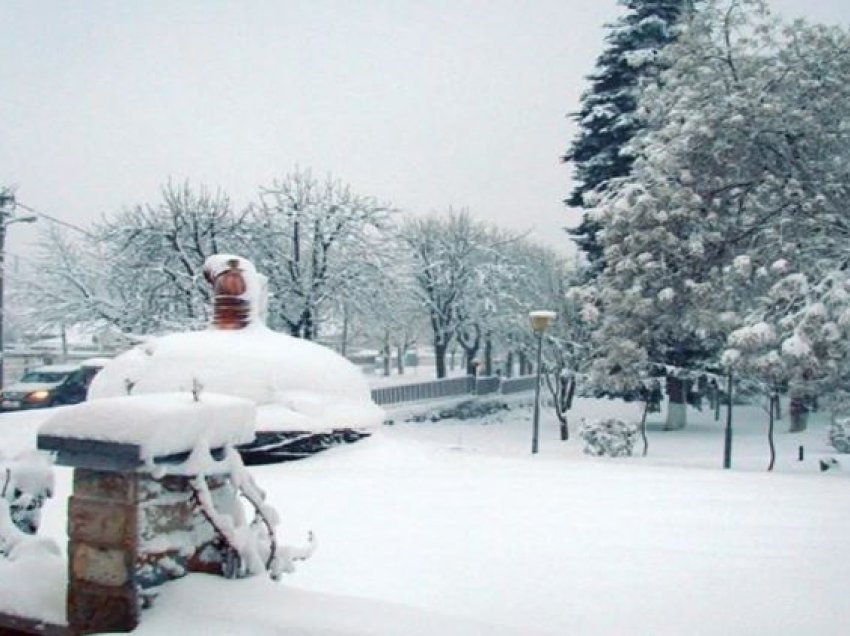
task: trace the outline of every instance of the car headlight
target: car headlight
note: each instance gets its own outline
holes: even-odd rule
[[[50,397],[50,391],[46,390],[37,390],[27,395],[26,400],[33,402],[40,402],[45,400]]]

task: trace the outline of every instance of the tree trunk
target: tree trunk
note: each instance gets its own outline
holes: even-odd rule
[[[509,351],[506,356],[505,363],[504,373],[506,378],[513,378],[514,355],[512,351]]]
[[[806,430],[807,424],[808,409],[805,403],[803,396],[797,395],[793,395],[790,399],[788,408],[790,419],[790,423],[789,432],[800,432]]]
[[[467,375],[477,375],[478,370],[477,365],[477,354],[480,349],[481,341],[480,329],[476,324],[463,329],[459,330],[457,336],[456,341],[461,347],[464,352],[464,362]]]
[[[720,392],[717,380],[712,378],[709,382],[707,393],[710,406],[714,414],[714,420],[719,422],[720,414]]]
[[[518,354],[519,358],[519,371],[520,375],[530,375],[531,373],[530,367],[531,365],[524,351],[520,351]]]
[[[317,335],[316,326],[314,323],[312,312],[306,309],[305,313],[303,325],[303,338],[307,340],[314,340]]]
[[[434,350],[436,370],[436,376],[438,380],[446,377],[446,362],[447,344],[434,342]]]
[[[347,305],[344,305],[343,310],[343,320],[341,337],[340,348],[340,355],[346,358],[347,352],[347,346],[349,321],[349,317]]]
[[[668,376],[666,380],[666,386],[668,398],[668,406],[667,419],[665,425],[664,430],[678,430],[683,429],[686,425],[686,404],[687,384],[685,380],[672,376]]]
[[[397,345],[397,371],[399,375],[403,375],[405,366],[404,357],[404,347],[401,345]]]
[[[724,433],[724,454],[723,465],[724,469],[731,469],[733,432],[732,428],[733,416],[733,389],[734,389],[732,372],[730,371],[727,377],[727,416],[726,425]]]
[[[488,331],[485,336],[484,343],[484,375],[489,377],[493,375],[492,339],[492,334]]]
[[[775,465],[776,453],[774,438],[774,415],[776,411],[775,403],[778,402],[778,395],[774,394],[770,396],[769,417],[768,440],[769,444],[770,456],[768,471],[772,471]]]
[[[467,375],[477,375],[477,361],[475,357],[475,351],[465,350],[464,353],[465,369]]]
[[[391,349],[389,341],[389,334],[385,332],[384,340],[382,348],[382,358],[383,374],[386,378],[390,375],[391,355]]]

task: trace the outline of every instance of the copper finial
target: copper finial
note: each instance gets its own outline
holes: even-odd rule
[[[213,324],[216,329],[232,330],[241,329],[249,324],[250,304],[245,295],[247,288],[245,277],[237,259],[230,259],[226,262],[229,267],[213,277],[214,313]]]

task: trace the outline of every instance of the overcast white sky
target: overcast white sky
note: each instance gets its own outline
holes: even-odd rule
[[[560,203],[570,190],[570,170],[559,161],[575,130],[566,114],[574,110],[602,44],[603,24],[622,13],[615,0],[437,0],[291,1],[147,0],[143,2],[6,0],[0,7],[0,183],[17,185],[19,201],[48,214],[81,225],[126,206],[159,200],[159,187],[170,178],[225,189],[240,206],[253,198],[258,188],[299,165],[340,178],[357,190],[417,214],[466,206],[479,217],[516,230],[530,230],[534,238],[567,252],[571,245],[560,228],[577,220]],[[850,25],[849,0],[772,0],[783,15]],[[36,226],[12,225],[7,244],[10,253],[27,255]]]

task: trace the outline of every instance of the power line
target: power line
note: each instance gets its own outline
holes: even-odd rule
[[[86,230],[78,226],[54,217],[43,212],[36,210],[31,207],[24,204],[19,201],[15,201],[15,205],[31,213],[49,220],[63,226],[81,233],[91,238],[94,238],[92,234]]]

